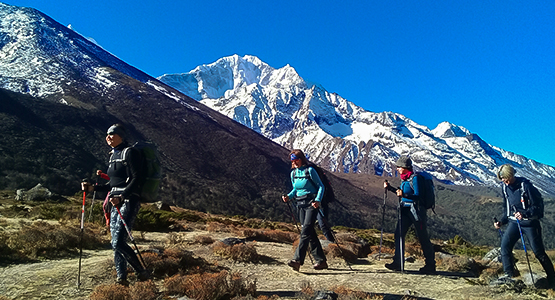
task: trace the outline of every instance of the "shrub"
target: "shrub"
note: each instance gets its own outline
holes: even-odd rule
[[[10,234],[7,244],[12,250],[29,259],[35,259],[39,257],[52,258],[63,257],[70,253],[75,253],[80,246],[81,236],[81,232],[80,228],[63,225],[53,225],[43,221],[39,221],[31,225],[25,224],[18,232]],[[100,247],[105,243],[100,235],[96,232],[97,228],[90,227],[83,230],[82,247],[86,249],[95,249]]]
[[[164,285],[167,294],[173,295],[174,294],[183,295],[198,300],[210,300],[229,299],[238,296],[244,296],[248,295],[255,296],[256,292],[256,282],[248,282],[243,279],[240,274],[236,273],[230,275],[227,271],[222,271],[218,273],[204,273],[185,276],[177,275],[165,280]]]
[[[369,299],[367,300],[374,299],[378,300],[380,299],[384,299],[384,296],[382,295],[360,291],[350,289],[344,286],[336,286],[338,287],[333,287],[332,290],[335,293],[339,295],[338,299],[344,300],[357,299],[365,299],[363,300]]]
[[[195,236],[194,241],[196,243],[206,245],[214,243],[216,241],[209,235],[197,235],[199,236]]]
[[[125,300],[129,299],[129,288],[120,285],[112,284],[110,285],[104,285],[96,286],[90,296],[90,300]]]
[[[156,286],[153,281],[150,280],[145,282],[137,282],[132,286],[130,287],[129,294],[129,299],[134,300],[153,300],[157,299],[158,295],[158,291]]]
[[[330,244],[324,251],[327,257],[341,258],[349,262],[356,262],[358,258],[358,257],[354,252],[349,249],[346,248],[343,243],[340,247],[336,244]]]
[[[268,230],[244,229],[241,234],[246,238],[250,240],[269,242],[285,243],[292,244],[296,239],[297,241],[299,234],[291,232],[287,232],[280,230]]]
[[[140,209],[136,219],[134,229],[138,231],[150,231],[167,232],[174,223],[173,218],[178,215],[176,213],[159,210],[154,210],[154,208],[145,206]]]
[[[187,274],[195,272],[212,270],[213,268],[204,259],[193,257],[193,252],[174,247],[163,250],[160,254],[156,253],[143,253],[143,257],[148,268],[153,271],[153,276],[161,278],[168,276],[172,276],[176,274]]]
[[[214,244],[212,248],[214,253],[223,257],[231,259],[236,261],[247,262],[258,262],[260,258],[255,248],[253,243],[243,244],[238,244],[229,246],[219,241]]]

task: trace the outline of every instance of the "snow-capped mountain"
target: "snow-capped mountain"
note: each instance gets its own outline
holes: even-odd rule
[[[336,94],[328,92],[321,86],[309,84],[289,65],[276,69],[263,62],[258,57],[234,55],[222,58],[211,64],[200,66],[187,73],[163,75],[158,79],[286,147],[304,149],[312,160],[334,171],[369,173],[380,175],[395,175],[394,163],[400,155],[410,155],[417,170],[427,171],[440,181],[458,185],[499,185],[495,173],[500,164],[511,163],[517,170],[518,174],[534,181],[544,192],[555,195],[555,168],[529,159],[488,144],[477,135],[460,126],[445,121],[432,130],[416,123],[403,115],[391,112],[372,112],[359,107]]]

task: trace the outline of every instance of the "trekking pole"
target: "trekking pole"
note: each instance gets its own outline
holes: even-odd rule
[[[400,195],[399,198],[398,215],[399,235],[399,239],[400,267],[400,271],[404,273],[404,239],[402,235],[402,200]]]
[[[381,253],[383,240],[383,236],[385,220],[385,211],[387,195],[387,188],[384,188],[384,200],[382,210],[382,215],[381,232],[379,249],[378,260],[381,260]],[[386,183],[389,181],[385,180]]]
[[[301,231],[298,226],[297,223],[297,221],[294,215],[293,211],[289,202],[286,202],[287,205],[296,227],[300,237],[301,235]],[[311,262],[311,264],[314,264],[314,262],[310,253],[310,251],[308,251],[308,256]],[[307,249],[310,249],[310,245],[309,248]],[[284,194],[283,196],[285,196]]]
[[[116,205],[114,205],[118,213],[127,232],[130,239],[135,247],[137,251],[138,257],[139,257],[144,269],[146,269],[146,265],[144,261],[137,245],[122,215],[118,206]]]
[[[78,273],[77,286],[79,288],[81,284],[80,279],[82,257],[84,228],[85,207],[86,193],[86,191],[83,191],[83,198],[81,214],[80,234],[79,247],[80,248],[79,259]]]
[[[331,233],[336,244],[339,250],[341,255],[344,259],[348,266],[351,271],[354,271],[351,266],[349,262],[347,261],[346,257],[343,252],[337,238],[336,237],[333,231],[330,227],[330,233]],[[326,219],[321,209],[318,209],[319,214],[323,217],[324,222],[326,222]]]
[[[524,238],[523,239],[523,234],[521,229],[521,225],[519,219],[515,217],[518,227],[524,251],[525,251],[525,255],[529,269],[530,274],[533,285],[535,285],[535,284],[531,267],[528,256]],[[516,206],[513,205],[512,207],[515,213],[517,212]]]
[[[91,222],[91,218],[93,210],[94,203],[96,194],[96,190],[93,191],[93,196],[91,204],[91,206],[89,214],[88,220],[89,224]],[[98,185],[98,176],[95,183],[95,186]]]

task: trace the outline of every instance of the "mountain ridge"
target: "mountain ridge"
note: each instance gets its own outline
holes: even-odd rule
[[[518,174],[533,180],[544,193],[555,195],[555,168],[489,144],[466,128],[445,121],[437,125],[434,129],[418,124],[405,116],[394,112],[372,112],[362,108],[334,93],[329,93],[323,86],[308,84],[289,64],[276,70],[255,56],[249,55],[242,56],[234,55],[221,58],[213,63],[200,66],[186,73],[161,75],[158,79],[197,100],[286,147],[303,149],[314,161],[335,172],[366,173],[391,176],[395,175],[394,163],[400,155],[410,155],[417,170],[429,172],[439,181],[449,184],[476,186],[484,185],[493,187],[499,185],[495,172],[500,165],[506,163],[512,164],[517,169]]]

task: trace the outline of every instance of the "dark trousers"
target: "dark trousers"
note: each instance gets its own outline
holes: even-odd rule
[[[110,229],[112,237],[111,241],[111,245],[114,251],[114,261],[118,280],[119,279],[127,279],[127,263],[129,263],[137,273],[138,273],[144,270],[135,252],[127,243],[128,234],[115,206],[112,207],[110,219]],[[129,202],[125,202],[121,205],[120,210],[130,231],[140,207],[138,200],[132,204]]]
[[[537,259],[538,259],[545,271],[549,280],[555,280],[555,271],[552,263],[545,251],[542,238],[541,226],[539,220],[529,220],[527,221],[521,221],[521,226],[522,232],[528,239],[531,247]],[[510,220],[507,228],[503,236],[501,244],[501,252],[503,267],[505,274],[509,276],[514,276],[514,264],[512,258],[512,251],[517,241],[521,238],[517,222],[512,220]]]
[[[314,227],[316,219],[319,211],[311,206],[309,206],[305,208],[299,208],[299,219],[302,226],[300,240],[299,244],[295,252],[294,260],[298,261],[303,264],[306,257],[307,250],[309,245],[311,250],[312,255],[316,261],[316,264],[326,260],[322,247],[318,238]]]
[[[329,242],[335,243],[335,240],[330,226],[328,222],[329,213],[329,209],[327,204],[322,203],[321,208],[320,206],[320,211],[317,216],[318,223],[320,228],[321,229],[323,234]]]
[[[427,231],[427,216],[426,209],[420,208],[417,212],[420,221],[415,221],[410,210],[410,207],[401,207],[401,229],[398,221],[395,233],[395,254],[394,263],[399,264],[401,243],[401,236],[403,241],[403,249],[404,247],[404,240],[410,226],[414,224],[417,237],[420,243],[425,259],[426,266],[435,267],[435,253]]]

